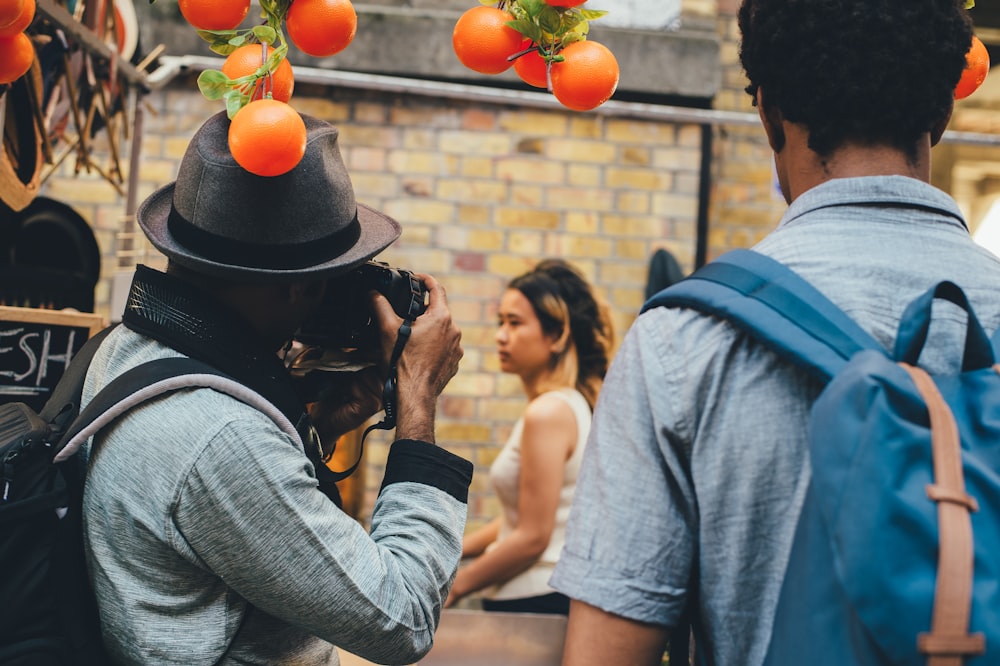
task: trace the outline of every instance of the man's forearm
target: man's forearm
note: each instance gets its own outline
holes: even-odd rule
[[[593,606],[575,600],[571,602],[562,666],[660,666],[670,632],[667,627],[642,623],[611,614]]]

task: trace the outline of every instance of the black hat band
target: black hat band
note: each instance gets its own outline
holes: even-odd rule
[[[304,242],[283,244],[265,244],[253,243],[220,236],[199,228],[184,217],[171,205],[167,226],[174,239],[189,250],[217,263],[253,268],[280,270],[301,269],[317,265],[346,252],[358,242],[361,230],[356,211],[352,220],[347,226],[326,236]]]

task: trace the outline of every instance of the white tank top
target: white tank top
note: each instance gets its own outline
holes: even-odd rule
[[[591,423],[591,409],[583,395],[574,388],[569,387],[549,392],[566,401],[575,414],[577,425],[577,442],[572,454],[565,464],[562,486],[552,534],[547,547],[539,559],[530,568],[504,583],[498,585],[483,595],[487,598],[499,600],[532,597],[551,593],[556,591],[548,585],[548,580],[557,561],[565,542],[565,528],[585,446]],[[500,530],[496,544],[505,538],[518,525],[518,501],[521,461],[521,442],[523,430],[523,416],[516,423],[506,443],[492,465],[490,471],[491,482],[502,508]]]

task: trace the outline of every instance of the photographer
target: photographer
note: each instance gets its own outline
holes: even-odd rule
[[[85,535],[89,569],[98,599],[104,642],[115,664],[337,664],[337,646],[377,663],[412,664],[428,651],[459,560],[471,464],[433,445],[436,399],[456,371],[462,354],[459,331],[450,317],[443,288],[430,276],[420,276],[429,294],[426,312],[405,323],[382,295],[372,296],[380,350],[372,365],[324,393],[313,408],[328,445],[376,413],[391,370],[396,376],[395,435],[369,532],[341,510],[313,425],[281,354],[297,331],[322,306],[328,286],[390,245],[401,233],[396,221],[357,203],[337,146],[336,128],[304,115],[308,132],[306,155],[293,171],[271,178],[256,177],[238,167],[227,150],[227,116],[223,112],[209,119],[192,138],[175,180],[142,203],[136,219],[150,240],[169,260],[166,273],[138,267],[121,325],[102,344],[89,370],[83,403],[122,372],[149,359],[182,355],[209,362],[276,408],[265,412],[210,388],[185,388],[130,411],[93,440],[84,497]]]

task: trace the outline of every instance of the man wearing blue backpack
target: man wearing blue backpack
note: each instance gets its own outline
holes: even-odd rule
[[[970,19],[961,0],[743,0],[740,12],[741,58],[789,207],[775,230],[756,246],[655,297],[632,326],[611,367],[596,410],[562,556],[550,584],[572,598],[564,665],[659,664],[672,630],[692,628],[697,663],[746,666],[766,664],[924,664],[1000,663],[1000,641],[989,641],[1000,617],[994,592],[968,616],[969,590],[964,591],[965,625],[954,632],[931,630],[930,603],[894,605],[888,594],[855,601],[890,578],[901,595],[933,588],[937,548],[936,503],[960,508],[966,519],[977,503],[958,486],[943,490],[935,457],[932,484],[930,434],[912,458],[926,484],[900,484],[900,496],[913,490],[913,510],[883,524],[935,539],[909,549],[930,562],[926,577],[884,551],[865,548],[883,529],[878,521],[846,555],[802,563],[791,554],[816,535],[816,522],[799,521],[805,507],[835,504],[834,531],[874,521],[892,501],[856,502],[865,493],[896,487],[900,469],[875,466],[861,484],[819,485],[815,441],[855,419],[832,418],[826,430],[809,415],[815,404],[882,417],[902,404],[909,429],[928,433],[928,409],[899,359],[933,375],[962,425],[962,448],[967,448],[965,423],[986,403],[992,415],[976,434],[996,442],[1000,418],[989,338],[1000,326],[1000,259],[975,244],[956,202],[930,184],[930,153],[947,126],[971,37]],[[877,363],[886,381],[871,381],[867,391],[830,395],[849,359]],[[962,412],[950,399],[957,392],[975,393],[989,385],[993,400]],[[927,625],[906,632],[899,646],[886,639],[914,608]],[[857,560],[875,562],[887,575],[867,578],[843,573]],[[851,451],[867,434],[825,441],[827,451]],[[998,522],[983,492],[973,527]],[[969,489],[1000,468],[984,466],[972,476],[965,461]],[[982,558],[976,548],[975,572],[996,575],[993,558]],[[823,344],[814,346],[798,327],[815,322]],[[785,591],[786,572],[804,566],[806,573]],[[798,593],[815,592],[814,604],[791,604]],[[940,598],[945,621],[962,616]],[[830,326],[813,311],[840,311]],[[762,276],[742,263],[767,265]],[[788,268],[812,286],[804,290]],[[968,549],[957,560],[973,564]],[[836,536],[815,543],[838,544]]]

